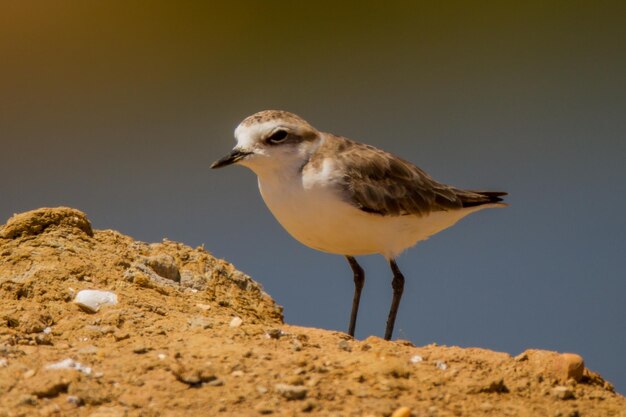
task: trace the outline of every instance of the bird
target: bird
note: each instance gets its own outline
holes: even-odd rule
[[[225,156],[212,163],[211,169],[237,164],[248,168],[256,174],[261,196],[274,217],[290,235],[303,244],[319,251],[344,256],[353,272],[354,290],[348,333],[354,337],[361,295],[365,280],[365,272],[354,257],[366,255],[380,254],[387,260],[392,273],[392,300],[387,319],[384,338],[391,340],[404,287],[405,279],[395,259],[408,248],[453,225],[467,215],[486,208],[504,207],[503,197],[507,192],[465,190],[438,182],[425,172],[410,162],[378,148],[337,135],[320,131],[296,114],[281,110],[264,110],[245,118],[235,129],[236,146]]]

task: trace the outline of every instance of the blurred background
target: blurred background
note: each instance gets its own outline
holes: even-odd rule
[[[353,289],[352,275],[344,258],[314,251],[294,241],[272,217],[259,196],[254,175],[242,166],[211,172],[208,165],[234,147],[233,130],[243,117],[263,109],[285,109],[299,114],[317,128],[378,146],[414,162],[440,181],[463,187],[509,191],[510,208],[482,211],[412,249],[397,260],[408,280],[394,335],[421,345],[431,343],[480,347],[517,354],[529,347],[580,353],[591,367],[626,393],[626,215],[626,53],[626,2],[591,2],[412,2],[258,1],[2,2],[0,17],[0,216],[2,223],[14,213],[45,206],[70,206],[85,211],[97,229],[115,229],[149,243],[166,238],[205,248],[252,276],[284,307],[287,323],[346,331]],[[367,273],[356,337],[383,334],[391,296],[391,274],[382,256],[359,258]]]

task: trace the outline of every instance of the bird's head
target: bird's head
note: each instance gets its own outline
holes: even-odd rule
[[[280,170],[299,169],[306,163],[319,144],[322,135],[307,122],[298,116],[285,111],[267,110],[252,115],[243,120],[235,130],[235,137],[237,144],[229,154],[213,163],[210,168],[219,168],[234,164],[238,164],[248,167],[258,175]]]

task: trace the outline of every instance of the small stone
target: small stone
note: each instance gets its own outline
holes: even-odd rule
[[[199,303],[198,302],[195,306],[200,309],[204,311],[206,311],[210,310],[211,306],[207,304]]]
[[[53,345],[52,340],[52,338],[50,334],[46,334],[42,333],[43,334],[37,334],[35,337],[35,343],[38,345]]]
[[[403,406],[395,410],[391,415],[391,417],[410,417],[411,415],[411,409],[408,407]]]
[[[45,369],[54,370],[75,370],[81,372],[86,375],[90,375],[92,372],[92,368],[85,366],[78,362],[70,358],[67,358],[62,360],[45,366]]]
[[[240,317],[234,316],[228,325],[232,328],[236,328],[241,326],[243,322],[243,321]]]
[[[259,384],[256,388],[256,391],[260,394],[262,395],[267,393],[268,391],[267,387],[260,385]]]
[[[276,391],[287,400],[301,400],[307,397],[308,390],[306,387],[294,385],[280,383],[275,385]]]
[[[121,341],[130,338],[130,334],[126,331],[122,331],[118,330],[113,333],[113,336],[116,341]]]
[[[435,366],[436,368],[441,370],[444,371],[448,369],[448,365],[442,360],[438,360],[435,362]]]
[[[570,378],[577,382],[581,381],[586,371],[583,358],[579,355],[571,353],[566,353],[560,354],[556,352],[529,349],[520,356],[527,356],[530,366],[537,368],[546,380],[557,380],[559,384],[564,385]]]
[[[52,318],[48,314],[35,311],[31,311],[27,310],[18,316],[10,316],[5,319],[9,324],[10,327],[17,328],[24,333],[31,334],[41,333],[48,325]]]
[[[220,379],[216,378],[216,379],[206,382],[206,385],[215,387],[222,386],[224,385],[224,381]]]
[[[209,364],[207,364],[194,368],[187,368],[182,365],[180,365],[173,369],[172,372],[178,381],[185,383],[192,387],[198,387],[205,383],[209,383],[218,380],[213,369]]]
[[[8,360],[5,358],[0,358],[0,368],[7,367],[8,365]]]
[[[574,399],[575,398],[574,393],[572,390],[567,387],[563,386],[556,386],[551,390],[552,395],[559,399],[564,400]]]
[[[80,290],[77,294],[73,302],[79,306],[80,308],[89,313],[95,313],[100,310],[101,307],[107,305],[114,305],[118,302],[116,294],[110,291],[94,290]]]
[[[294,352],[296,352],[301,351],[303,347],[302,343],[298,340],[293,340],[292,343],[291,347]]]
[[[144,354],[151,350],[150,348],[145,346],[146,345],[138,345],[133,348],[132,352],[136,354]]]
[[[579,355],[571,353],[563,353],[553,358],[548,367],[549,373],[560,381],[565,383],[568,379],[572,379],[578,383],[582,379],[585,367],[583,358]]]
[[[240,377],[244,376],[244,372],[240,370],[236,370],[231,373],[231,376],[236,377]]]
[[[352,351],[352,349],[349,344],[346,340],[341,340],[338,344],[338,348],[345,351],[350,352]]]
[[[83,405],[84,403],[83,399],[77,396],[73,395],[69,395],[67,398],[67,402],[74,405],[78,407],[79,406]]]
[[[415,355],[411,357],[410,360],[411,363],[416,364],[422,362],[423,362],[423,357],[419,355]]]
[[[280,338],[283,334],[282,330],[281,329],[273,328],[275,329],[271,329],[266,332],[266,337],[272,339],[280,339]]]
[[[156,274],[163,278],[176,282],[180,282],[181,278],[180,272],[173,257],[167,254],[159,254],[161,255],[151,256],[145,260],[145,264],[151,268]]]
[[[191,328],[193,328],[208,329],[213,327],[212,322],[208,318],[195,316],[188,320],[188,324],[189,324]]]

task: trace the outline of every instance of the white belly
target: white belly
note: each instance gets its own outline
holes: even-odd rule
[[[385,216],[364,212],[344,201],[330,188],[316,187],[305,189],[301,181],[284,178],[280,181],[262,181],[259,177],[259,189],[266,204],[278,221],[295,239],[312,248],[326,252],[344,255],[358,255],[381,254],[389,259],[395,257],[408,248],[440,231],[453,225],[464,216],[483,207],[442,212],[434,212],[427,216],[420,217],[412,215],[394,216]]]

